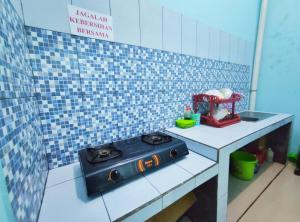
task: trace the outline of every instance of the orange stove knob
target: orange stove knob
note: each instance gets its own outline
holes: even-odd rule
[[[144,165],[143,160],[138,160],[137,165],[138,171],[141,173],[145,171],[145,169]]]
[[[159,156],[155,154],[155,155],[152,156],[153,161],[154,159],[155,166],[159,166],[160,162]]]

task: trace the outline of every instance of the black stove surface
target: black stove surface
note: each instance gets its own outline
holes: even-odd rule
[[[112,147],[120,152],[120,155],[117,155],[112,158],[108,158],[104,161],[93,162],[88,160],[92,157],[89,157],[89,148],[79,151],[83,157],[81,161],[85,164],[86,172],[91,173],[98,169],[103,169],[111,167],[112,165],[119,164],[122,162],[125,162],[134,158],[138,158],[139,156],[148,155],[157,152],[162,149],[167,148],[171,145],[166,143],[158,145],[151,145],[147,143],[142,141],[142,136],[137,137],[124,140],[115,142],[111,144],[105,144],[96,148],[99,150],[104,149],[108,146]],[[175,140],[172,144],[177,142]]]
[[[144,135],[96,147],[84,149],[79,151],[79,157],[83,174],[85,178],[88,196],[89,195],[111,189],[121,182],[123,182],[132,177],[142,173],[145,171],[159,167],[165,163],[170,162],[175,159],[188,154],[188,150],[184,142],[176,138],[160,133],[152,133],[154,134]]]

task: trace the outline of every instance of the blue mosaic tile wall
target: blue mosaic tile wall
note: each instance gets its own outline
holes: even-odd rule
[[[8,190],[9,198],[16,220],[20,222],[36,221],[41,204],[48,170],[47,161],[42,139],[43,136],[39,119],[39,108],[37,100],[35,97],[35,90],[32,72],[28,58],[28,50],[25,29],[22,21],[18,16],[16,11],[8,0],[0,0],[0,159],[4,174]]]
[[[105,143],[173,126],[175,119],[181,116],[185,105],[191,104],[191,94],[203,92],[209,89],[228,87],[245,95],[244,100],[238,104],[238,110],[243,110],[248,108],[250,80],[251,79],[250,66],[222,61],[212,60],[135,46],[86,38],[32,27],[25,27],[29,43],[30,60],[33,70],[41,114],[42,125],[49,166],[53,168],[72,163],[78,159],[77,150],[87,146]]]

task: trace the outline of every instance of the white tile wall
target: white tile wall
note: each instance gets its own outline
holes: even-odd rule
[[[181,15],[166,8],[163,8],[163,49],[169,51],[180,53],[181,51]]]
[[[84,8],[90,10],[98,12],[103,14],[110,15],[110,4],[109,0],[72,0],[72,5],[73,5]]]
[[[124,43],[129,44],[136,45],[140,45],[140,37],[139,12],[139,1],[137,0],[111,0],[111,14],[113,18],[114,37],[116,42]]]
[[[182,53],[184,54],[196,56],[197,52],[197,25],[196,20],[191,19],[185,16],[182,16]]]
[[[67,4],[71,4],[104,14],[110,14],[113,18],[115,41],[123,43],[142,46],[157,49],[162,49],[175,52],[207,58],[216,59],[238,63],[252,64],[254,49],[254,43],[242,40],[232,35],[201,23],[163,7],[155,2],[147,0],[51,0],[10,0],[18,12],[22,17],[22,4],[23,8],[24,20],[26,25],[36,27],[57,31],[69,33],[69,31]]]
[[[237,62],[238,60],[238,38],[232,35],[230,37],[230,62]]]
[[[211,27],[209,28],[210,32],[209,50],[209,58],[214,59],[220,59],[220,30]]]
[[[209,27],[199,22],[197,22],[197,56],[201,57],[206,58],[209,56],[209,40],[210,42],[209,33]]]
[[[238,52],[239,50],[239,57],[240,57],[239,61],[240,63],[244,63],[246,60],[245,52],[246,48],[246,41],[241,39],[239,41]]]
[[[162,6],[156,4],[151,1],[147,0],[140,0],[140,17],[141,39],[141,46],[157,49],[162,49]]]
[[[245,41],[241,39],[238,39],[238,61],[237,59],[238,63],[243,63],[245,59],[244,58],[245,45]]]
[[[220,34],[220,59],[223,61],[227,61],[229,60],[230,52],[230,38],[229,34],[223,31],[221,31]]]
[[[252,65],[254,53],[254,45],[256,45],[252,42],[248,41],[246,43],[245,58],[246,56],[246,64],[251,65]]]
[[[52,1],[46,0],[22,0],[24,17],[26,25],[36,27],[57,31],[69,33],[70,29],[68,21],[68,15],[67,4],[71,4],[71,0],[50,0]]]

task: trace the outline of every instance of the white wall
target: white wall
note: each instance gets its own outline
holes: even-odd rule
[[[161,6],[152,2],[153,1],[145,0],[140,0],[140,18],[141,40],[141,46],[146,47],[157,49],[162,49],[162,30],[163,32],[162,20],[163,10]]]
[[[180,53],[181,51],[181,37],[182,31],[181,33],[182,28],[181,19],[181,15],[170,10],[166,8],[163,8],[163,22],[162,20],[163,28],[163,49],[167,51],[170,51]]]
[[[197,54],[197,21],[189,18],[183,15],[182,14],[181,20],[183,25],[182,28],[182,35],[181,50],[183,54],[186,54],[196,56]]]
[[[133,45],[140,45],[140,22],[139,24],[140,15],[139,0],[110,0],[111,14],[113,18],[114,40],[117,42],[125,43]]]
[[[24,16],[25,25],[63,32],[70,33],[70,28],[68,22],[68,16],[67,5],[71,4],[101,13],[111,15],[113,19],[115,41],[117,42],[164,50],[196,56],[252,65],[253,47],[254,43],[241,39],[231,34],[215,28],[208,26],[186,16],[182,15],[149,0],[50,0],[11,0],[17,11],[20,16]]]
[[[164,6],[177,12],[185,15],[204,23],[226,31],[242,38],[251,41],[256,41],[256,36],[258,20],[260,12],[260,6],[262,0],[185,0],[148,0]]]
[[[298,153],[300,150],[300,113],[299,98],[300,74],[299,76],[300,65],[299,61],[300,55],[300,43],[299,39],[300,35],[300,21],[299,17],[300,11],[300,0],[273,1],[263,1],[263,6],[267,6],[267,10],[264,14],[266,15],[266,20],[263,38],[260,38],[260,43],[263,43],[260,65],[258,80],[258,85],[252,87],[257,91],[256,105],[256,109],[267,112],[290,113],[295,115],[293,122],[293,127],[290,147],[292,152]],[[263,25],[263,16],[261,22],[261,28]]]

